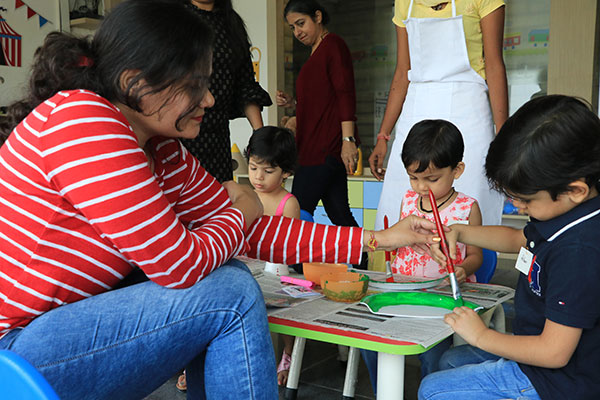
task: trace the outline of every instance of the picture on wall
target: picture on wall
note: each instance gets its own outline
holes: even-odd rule
[[[2,15],[2,13],[7,11],[5,7],[0,7],[0,45],[1,49],[0,54],[0,65],[4,66],[19,67],[21,66],[21,54],[22,38],[18,33],[13,30]]]

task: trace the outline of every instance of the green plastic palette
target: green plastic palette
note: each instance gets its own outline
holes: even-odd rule
[[[421,278],[397,274],[393,274],[394,282],[388,282],[376,280],[370,278],[369,285],[370,290],[385,292],[392,291],[392,292],[401,291],[411,291],[436,287],[442,284],[447,276],[433,279],[429,278]]]
[[[456,301],[451,297],[434,293],[422,292],[386,292],[367,296],[362,299],[360,303],[366,305],[371,312],[375,314],[395,316],[423,318],[442,318],[446,314],[457,306]],[[483,310],[483,307],[469,301],[464,301],[464,305],[476,311]]]

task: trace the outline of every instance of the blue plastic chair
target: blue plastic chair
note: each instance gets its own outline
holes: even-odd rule
[[[314,219],[312,214],[305,210],[300,210],[300,219],[306,221],[310,222],[314,222]]]
[[[494,274],[497,264],[497,253],[491,250],[483,248],[482,251],[483,255],[483,259],[481,267],[475,272],[475,275],[478,283],[489,283]]]
[[[0,396],[4,399],[37,400],[59,400],[58,396],[50,385],[37,369],[19,355],[9,350],[0,350]]]

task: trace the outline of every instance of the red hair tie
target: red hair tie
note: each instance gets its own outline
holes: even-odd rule
[[[86,56],[80,56],[78,61],[76,65],[79,67],[89,67],[93,66],[94,62],[92,59]]]

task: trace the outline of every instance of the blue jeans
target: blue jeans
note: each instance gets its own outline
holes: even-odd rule
[[[231,260],[192,287],[185,289],[167,289],[150,281],[107,292],[70,304],[61,306],[38,317],[22,330],[14,330],[0,340],[0,348],[12,350],[31,362],[47,379],[61,399],[141,399],[152,392],[177,373],[186,368],[189,399],[277,399],[276,367],[263,298],[259,287],[244,264],[236,260]]]
[[[468,345],[462,345],[449,350],[443,355],[439,365],[443,370],[429,375],[422,380],[418,395],[418,399],[432,399],[436,400],[449,399],[474,400],[501,399],[539,400],[540,398],[527,376],[523,373],[516,362],[507,360]]]

